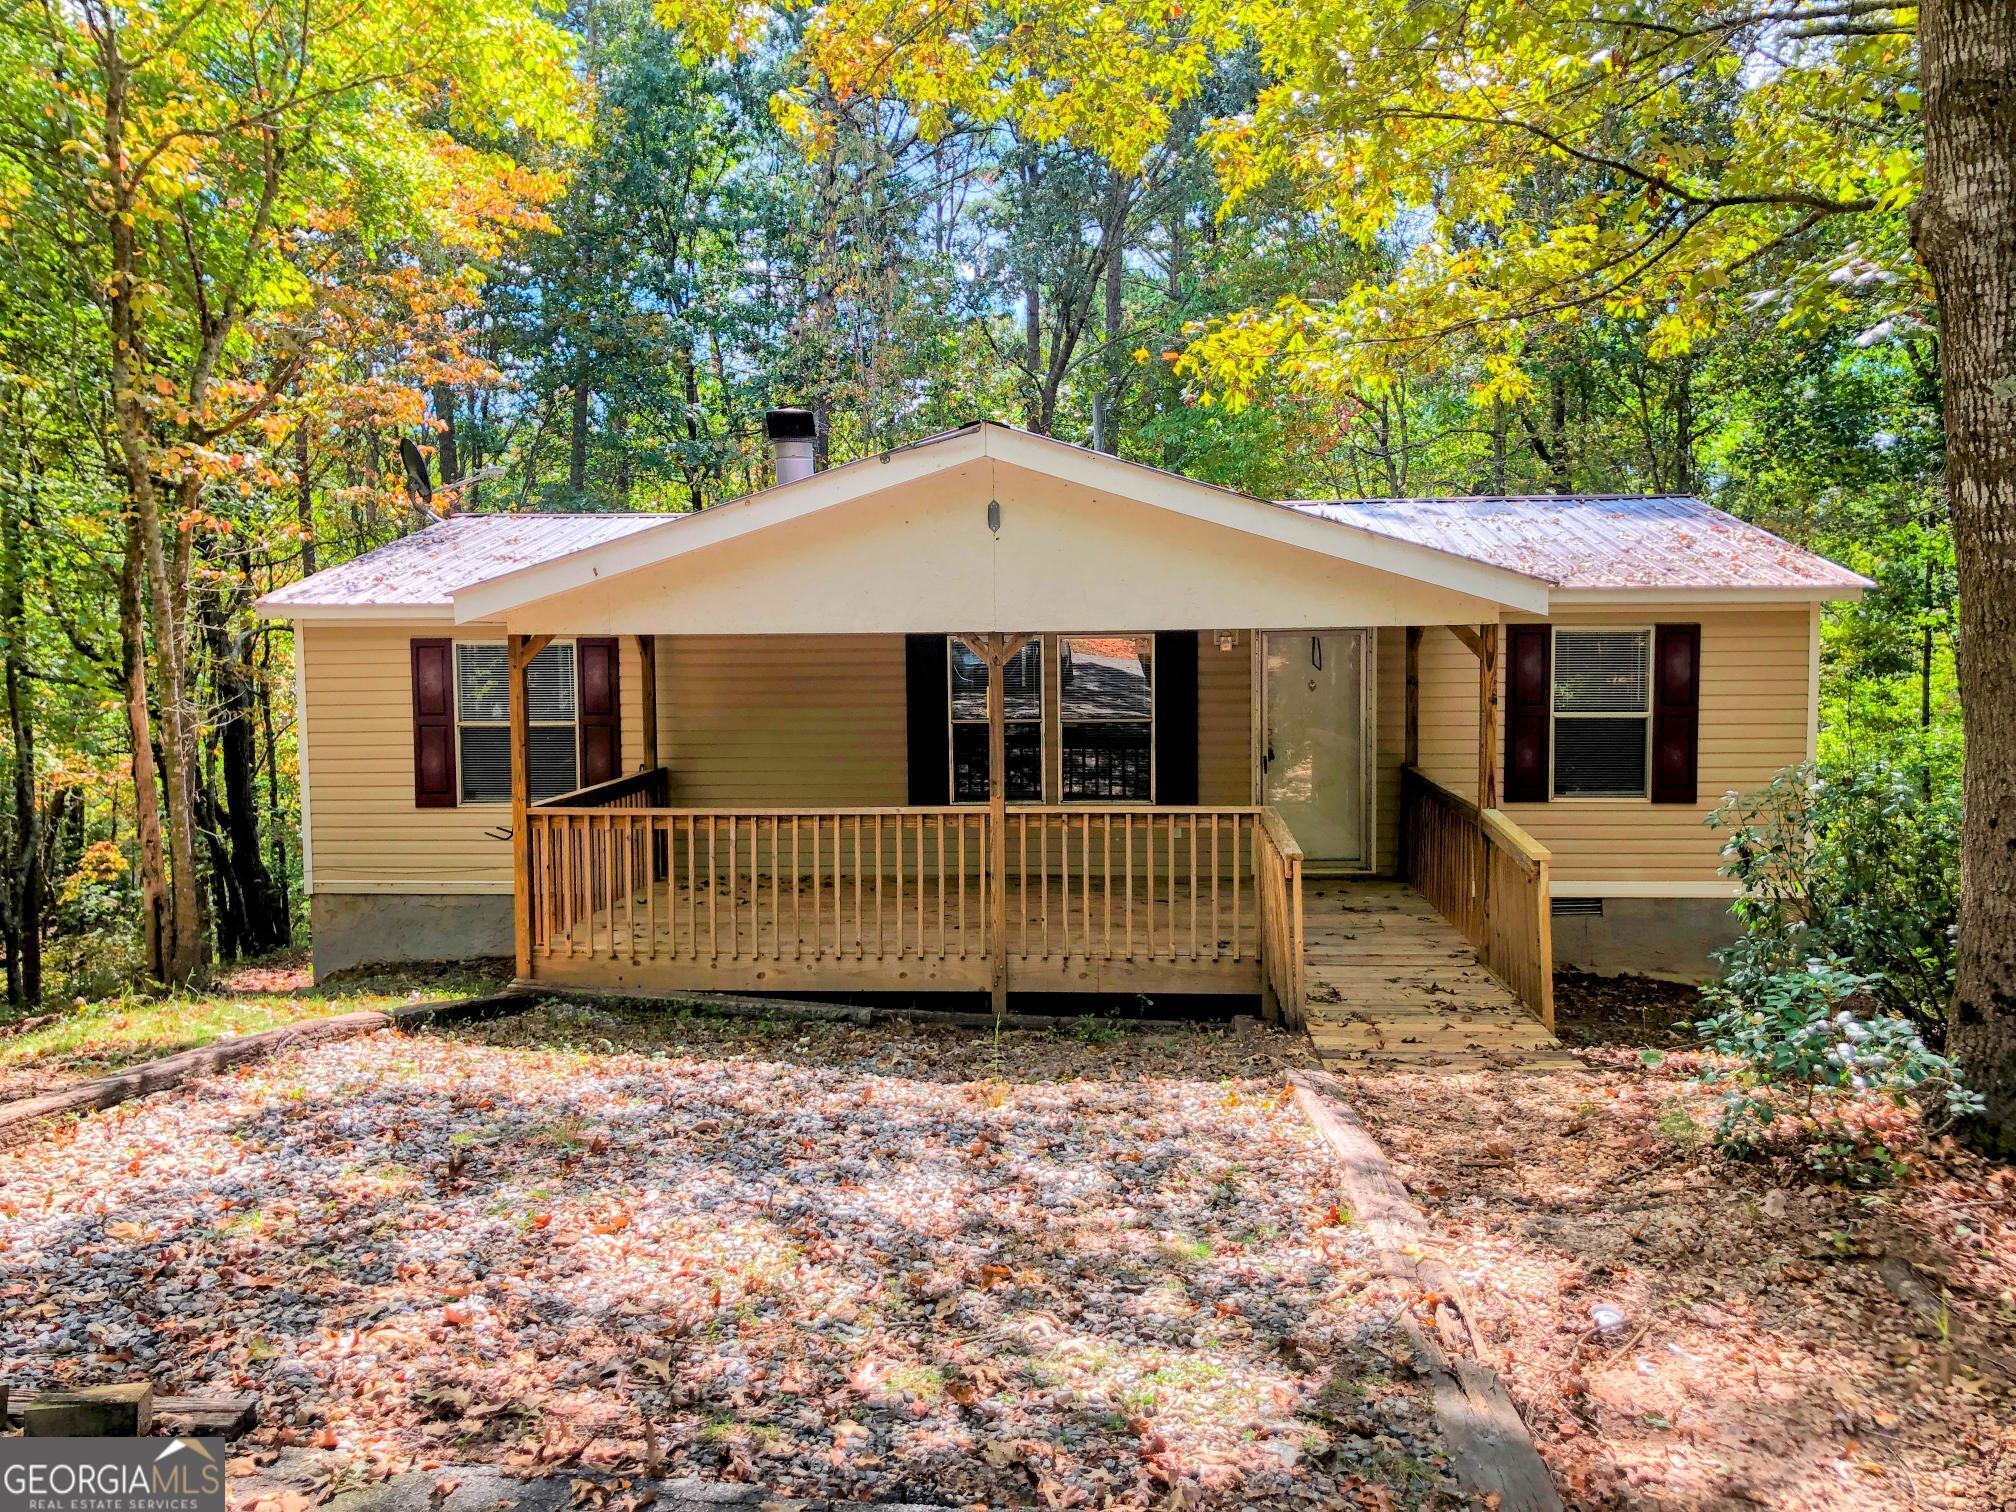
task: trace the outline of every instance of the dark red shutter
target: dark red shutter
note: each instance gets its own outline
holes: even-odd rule
[[[950,803],[949,706],[948,640],[944,634],[906,636],[906,715],[908,762],[907,787],[909,803],[914,806],[941,806]]]
[[[1651,799],[1655,803],[1694,804],[1697,799],[1699,718],[1700,625],[1696,624],[1666,624],[1655,627]]]
[[[1551,664],[1551,627],[1544,625],[1508,625],[1505,724],[1505,755],[1502,802],[1547,802],[1550,794]]]
[[[578,717],[580,756],[579,784],[585,786],[610,781],[621,775],[620,682],[620,640],[616,637],[583,637],[576,640]]]
[[[1154,641],[1154,701],[1155,803],[1159,806],[1195,806],[1199,800],[1199,631],[1158,631]]]
[[[453,807],[457,805],[456,718],[453,640],[444,638],[411,641],[411,692],[414,733],[414,791],[417,808]]]

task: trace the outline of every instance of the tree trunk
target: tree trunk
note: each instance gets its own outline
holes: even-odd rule
[[[122,667],[135,799],[135,832],[139,851],[143,946],[148,977],[160,983],[169,979],[167,885],[146,663],[139,538],[129,521],[125,539],[119,597]]]
[[[437,439],[437,459],[440,483],[445,486],[460,482],[461,474],[455,426],[455,402],[453,389],[445,384],[436,384],[432,392],[433,407],[442,426]]]
[[[1920,38],[1926,183],[1913,214],[1913,241],[1935,284],[1940,319],[1949,499],[1959,576],[1959,666],[1965,741],[1958,976],[1950,1043],[1970,1082],[1988,1102],[1975,1133],[1984,1148],[2005,1156],[2016,1152],[2016,7],[2004,0],[1930,0],[1921,11]]]
[[[317,570],[317,559],[310,461],[310,439],[306,417],[297,424],[294,441],[297,482],[296,507],[297,523],[301,540],[303,577],[312,576]]]
[[[161,980],[178,985],[195,979],[202,966],[202,917],[186,761],[194,746],[189,734],[177,610],[179,596],[171,591],[146,413],[142,403],[144,342],[136,308],[141,297],[136,226],[131,187],[124,177],[124,131],[128,70],[113,37],[106,37],[105,155],[113,168],[107,220],[112,256],[106,288],[112,336],[109,378],[120,454],[128,496],[127,549],[146,579],[163,728],[160,746],[170,868],[160,885],[166,887],[166,937],[160,953]],[[128,715],[134,738],[137,785],[149,730],[144,650],[129,669]]]
[[[6,918],[7,992],[10,1006],[36,1006],[42,997],[41,918],[45,887],[43,871],[44,845],[36,789],[34,723],[29,701],[25,600],[26,573],[19,491],[8,487],[0,501],[0,641],[4,641],[4,684],[13,749],[13,818],[6,898],[0,900]]]
[[[577,376],[572,395],[568,482],[570,491],[577,502],[585,495],[587,487],[587,463],[590,415],[590,389],[585,370]]]

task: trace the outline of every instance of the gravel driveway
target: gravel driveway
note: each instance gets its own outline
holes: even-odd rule
[[[22,1386],[152,1377],[159,1392],[257,1391],[265,1423],[238,1451],[249,1463],[285,1446],[308,1450],[317,1493],[446,1463],[483,1463],[526,1474],[589,1470],[707,1476],[798,1496],[1013,1505],[1447,1504],[1456,1500],[1385,1291],[1336,1196],[1326,1156],[1286,1097],[1281,1071],[1301,1058],[1293,1039],[1258,1032],[1072,1036],[718,1021],[549,1007],[500,1024],[319,1046],[87,1119],[67,1134],[0,1157],[0,1368]]]

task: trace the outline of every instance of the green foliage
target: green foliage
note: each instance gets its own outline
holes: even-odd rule
[[[1815,957],[1797,967],[1711,985],[1703,993],[1711,1012],[1697,1026],[1708,1047],[1731,1064],[1707,1069],[1703,1079],[1726,1087],[1714,1135],[1721,1146],[1739,1154],[1761,1147],[1788,1128],[1797,1134],[1809,1163],[1820,1173],[1859,1184],[1876,1184],[1897,1172],[1896,1147],[1913,1133],[1908,1124],[1887,1125],[1856,1105],[1862,1098],[1915,1109],[1925,1127],[1940,1128],[1980,1110],[1983,1100],[1963,1087],[1955,1064],[1929,1047],[1914,1024],[1899,1016],[1870,1010],[1870,979],[1856,973],[1837,957]]]
[[[1950,788],[1925,791],[1924,775],[1878,762],[1824,776],[1807,767],[1789,768],[1756,794],[1729,796],[1708,821],[1728,831],[1722,872],[1738,883],[1735,911],[1745,932],[1719,955],[1726,974],[1702,990],[1707,1013],[1697,1027],[1707,1046],[1728,1062],[1703,1074],[1726,1088],[1714,1136],[1724,1148],[1744,1152],[1793,1132],[1816,1171],[1857,1184],[1875,1184],[1897,1173],[1897,1149],[1916,1133],[1912,1122],[1885,1117],[1882,1108],[1914,1110],[1920,1127],[1939,1128],[1981,1109],[1981,1098],[1963,1088],[1955,1065],[1929,1043],[1940,1037],[1956,971],[1958,794]]]
[[[1779,978],[1797,979],[1806,993],[1814,990],[1806,964],[1815,959],[1838,960],[1883,1013],[1902,1016],[1939,1040],[1954,987],[1959,903],[1958,848],[1960,797],[1957,784],[1877,760],[1836,769],[1788,768],[1760,791],[1726,797],[1706,822],[1726,832],[1721,871],[1739,887],[1733,910],[1744,929],[1738,940],[1719,955],[1727,973],[1717,990],[1745,1003],[1759,997]]]

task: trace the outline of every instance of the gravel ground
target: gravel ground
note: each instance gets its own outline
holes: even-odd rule
[[[652,1472],[757,1484],[793,1496],[1052,1506],[1443,1505],[1460,1500],[1435,1444],[1428,1401],[1319,1145],[1288,1101],[1281,1071],[1302,1058],[1295,1040],[1263,1033],[1003,1035],[925,1028],[742,1024],[551,1007],[494,1025],[313,1047],[84,1120],[62,1136],[0,1157],[0,1369],[22,1387],[152,1377],[159,1392],[257,1391],[265,1425],[238,1449],[244,1468],[287,1446],[308,1451],[310,1500],[418,1468],[482,1462],[520,1473]]]

